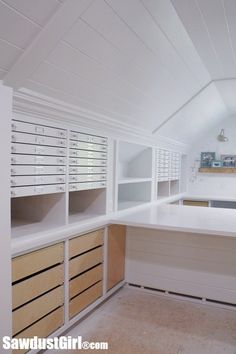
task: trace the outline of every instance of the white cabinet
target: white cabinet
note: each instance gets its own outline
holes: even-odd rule
[[[86,134],[79,132],[71,131],[69,135],[70,137],[69,144],[70,148],[69,153],[70,158],[69,159],[69,191],[76,191],[93,189],[106,187],[106,177],[107,171],[106,167],[107,161],[107,139],[103,137]],[[87,166],[95,166],[93,167],[85,167]]]
[[[108,146],[106,137],[97,136],[76,131],[70,131],[69,134],[70,139],[69,140],[69,222],[71,223],[91,217],[99,216],[106,213],[107,163]]]
[[[157,198],[167,197],[171,195],[178,194],[180,189],[180,183],[179,183],[181,172],[181,154],[176,151],[171,151],[164,149],[158,149],[156,156],[156,164],[157,186]]]
[[[12,120],[12,143],[11,150],[12,154],[11,159],[11,197],[21,197],[45,194],[58,193],[65,192],[66,174],[66,156],[67,138],[66,129],[60,129],[56,127],[46,126],[42,124],[37,124],[16,120]]]

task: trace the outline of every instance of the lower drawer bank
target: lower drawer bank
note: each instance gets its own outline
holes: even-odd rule
[[[46,338],[56,331],[65,324],[64,318],[71,319],[103,295],[103,289],[104,229],[101,229],[82,235],[74,237],[68,240],[68,256],[65,260],[65,243],[63,242],[34,251],[12,259],[12,319],[13,325],[12,330],[14,338],[31,338],[35,336],[42,338]],[[65,283],[65,269],[68,269],[69,283]],[[68,301],[68,314],[66,314],[64,308],[65,301]],[[14,353],[24,353],[28,350],[14,350]],[[69,295],[67,300],[64,289],[66,285]],[[67,262],[68,267],[64,267]]]

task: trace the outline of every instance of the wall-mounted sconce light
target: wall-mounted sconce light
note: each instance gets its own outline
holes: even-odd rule
[[[217,137],[218,141],[223,142],[227,142],[229,139],[225,136],[224,129],[221,129],[220,133]]]

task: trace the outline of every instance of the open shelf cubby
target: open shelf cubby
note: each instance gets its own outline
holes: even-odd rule
[[[69,193],[69,223],[72,223],[80,221],[99,216],[106,214],[106,188],[102,188],[100,189],[87,190],[79,191],[74,191]]]
[[[56,194],[52,194],[32,196],[13,198],[11,200],[11,220],[12,236],[13,238],[21,236],[25,236],[31,234],[48,230],[48,229],[53,228],[59,227],[65,225],[66,221],[65,198],[65,193],[58,193]]]
[[[118,183],[128,183],[138,181],[136,182],[150,181],[152,177],[152,148],[145,146],[137,144],[120,141],[119,143],[118,156]]]
[[[180,184],[179,180],[171,180],[170,183],[170,195],[175,195],[180,193]]]
[[[169,197],[170,195],[170,181],[159,181],[157,184],[157,199],[166,198],[164,197]]]
[[[147,203],[151,201],[151,182],[139,182],[141,183],[136,183],[120,184],[118,187],[118,205],[117,210],[121,210]]]

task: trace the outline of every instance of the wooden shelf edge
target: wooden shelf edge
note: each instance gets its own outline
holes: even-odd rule
[[[236,168],[219,167],[212,167],[210,168],[199,168],[199,172],[202,173],[225,173],[229,174],[236,173]]]

